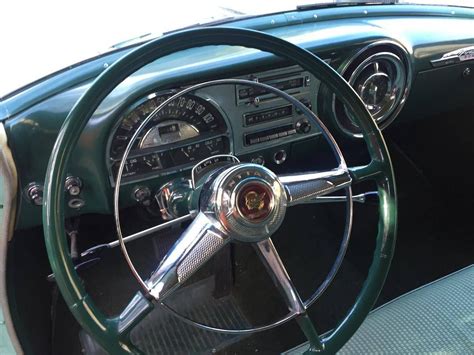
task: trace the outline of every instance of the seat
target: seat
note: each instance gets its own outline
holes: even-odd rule
[[[401,296],[393,300],[371,312],[360,328],[344,347],[340,350],[339,354],[425,354],[429,353],[446,354],[474,354],[474,264]],[[308,349],[309,344],[305,343],[287,352],[287,354],[301,354]]]

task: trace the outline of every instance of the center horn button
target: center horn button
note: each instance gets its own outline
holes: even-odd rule
[[[248,182],[243,186],[240,189],[237,194],[237,208],[243,218],[251,222],[258,223],[264,221],[270,214],[274,206],[274,198],[272,190],[265,184],[256,180]]]
[[[285,216],[287,201],[287,197],[283,186],[274,173],[265,167],[257,164],[246,163],[230,167],[218,176],[212,185],[212,192],[207,204],[208,212],[212,213],[231,238],[246,242],[258,242],[271,236],[280,226]]]

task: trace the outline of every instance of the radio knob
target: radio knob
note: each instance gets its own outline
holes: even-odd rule
[[[295,124],[295,128],[297,132],[302,134],[307,133],[309,133],[311,129],[311,125],[307,119],[302,119],[304,120],[300,120]]]

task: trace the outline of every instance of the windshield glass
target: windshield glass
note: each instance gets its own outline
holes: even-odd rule
[[[3,51],[0,60],[0,97],[34,80],[75,63],[122,46],[157,36],[165,32],[201,23],[296,9],[297,6],[312,4],[334,4],[342,1],[334,0],[299,0],[271,1],[237,0],[177,1],[138,0],[134,1],[107,1],[87,0],[71,2],[60,0],[32,1],[18,0],[1,4],[3,17],[0,23],[0,38]],[[474,6],[474,1],[458,0],[425,0],[421,1],[397,1],[401,3],[412,2],[428,4],[432,3],[468,6]]]

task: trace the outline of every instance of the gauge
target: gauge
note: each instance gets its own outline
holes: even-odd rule
[[[199,133],[198,129],[194,126],[184,121],[172,120],[168,120],[154,126],[147,131],[139,143],[139,148],[142,149],[164,145],[169,144],[196,137]]]
[[[173,172],[185,167],[191,167],[198,162],[213,155],[225,154],[229,152],[229,142],[227,137],[222,136],[209,139],[164,151],[152,153],[134,157],[128,158],[124,166],[123,175],[124,181],[128,181],[143,177],[156,176],[161,174]],[[112,172],[114,181],[119,171],[120,161],[116,161],[112,167]]]
[[[195,95],[183,95],[175,100],[171,101],[152,117],[139,134],[130,151],[124,166],[123,174],[124,182],[131,181],[168,174],[190,168],[195,164],[203,159],[213,155],[229,153],[230,149],[227,127],[224,118],[212,103]],[[152,95],[134,105],[120,117],[116,128],[110,139],[108,155],[110,163],[110,174],[113,182],[117,175],[121,159],[125,150],[131,139],[144,120],[171,95]]]
[[[208,135],[214,133],[224,133],[227,128],[224,119],[217,109],[209,101],[194,95],[184,95],[170,102],[158,112],[142,130],[132,148],[132,153],[136,150],[158,147],[192,139],[204,134]],[[138,104],[132,109],[127,112],[120,118],[119,125],[116,129],[111,139],[109,155],[112,159],[117,160],[122,156],[130,140],[142,122],[161,104],[171,95],[149,96],[144,102]]]

